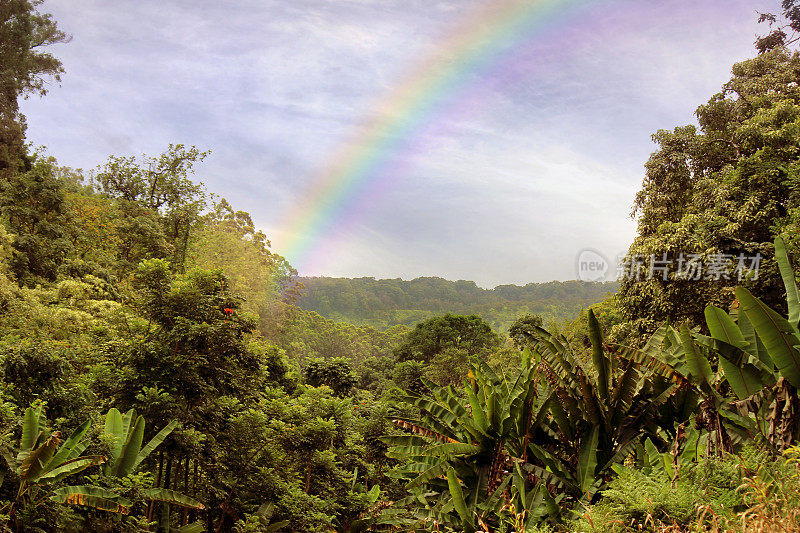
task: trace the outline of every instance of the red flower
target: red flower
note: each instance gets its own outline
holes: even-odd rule
[[[234,311],[233,309],[229,308],[225,308],[224,311],[226,315],[229,315],[233,313]]]

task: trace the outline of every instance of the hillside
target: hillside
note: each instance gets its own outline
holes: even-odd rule
[[[756,41],[758,55],[733,65],[730,81],[698,108],[683,98],[729,65],[720,62],[753,40],[730,11],[753,9],[742,2],[649,2],[666,6],[578,6],[563,13],[558,2],[488,1],[460,24],[446,2],[328,2],[296,9],[284,2],[180,8],[176,0],[124,10],[109,2],[52,2],[77,35],[68,59],[78,83],[65,79],[65,94],[26,120],[19,102],[48,92],[68,72],[48,48],[71,40],[38,0],[0,0],[0,405],[0,533],[114,532],[119,533],[721,533],[800,532],[800,0],[783,0],[782,15],[758,13],[770,32]],[[478,281],[533,264],[522,250],[566,269],[558,254],[603,237],[624,238],[622,228],[595,216],[600,210],[619,221],[632,213],[616,204],[626,179],[592,158],[602,151],[626,168],[635,154],[635,125],[615,144],[584,127],[611,112],[621,125],[646,114],[668,126],[663,91],[680,86],[672,105],[697,112],[689,125],[657,130],[633,211],[637,228],[616,283],[551,282],[481,288],[475,282],[442,279],[297,278],[310,261],[340,255],[344,265],[384,258],[400,274],[464,272],[454,239],[462,239]],[[384,107],[359,130],[354,147],[319,180],[302,179],[323,147],[338,143],[349,112],[360,112],[369,84],[384,90],[404,51],[410,61],[452,22],[459,32],[433,51],[418,85],[456,112],[447,120],[405,83],[390,94],[416,105]],[[503,129],[444,95],[452,88],[477,104],[508,84],[524,98],[489,102]],[[211,141],[210,131],[223,137],[211,168],[202,167],[209,150],[172,142],[160,153],[131,155],[170,134]],[[272,200],[310,216],[315,231],[269,223]],[[369,173],[404,182],[393,209],[374,199]],[[43,131],[76,133],[51,156],[26,129],[37,122]],[[594,147],[541,128],[542,120],[578,126]],[[105,146],[123,150],[90,171],[62,165],[93,160]],[[483,165],[461,158],[451,137],[464,132]],[[639,81],[664,68],[667,82],[650,91]],[[489,186],[461,197],[459,177]],[[434,152],[452,161],[454,172],[422,160]],[[607,86],[633,86],[620,100],[605,99]],[[460,71],[480,84],[480,92],[461,91]],[[274,247],[258,220],[277,235],[296,242]],[[315,195],[291,196],[292,187],[309,180]],[[419,125],[425,134],[407,144],[402,130]],[[214,190],[247,191],[247,198],[223,198]],[[423,196],[443,219],[426,218]],[[726,46],[730,26],[741,36]],[[367,209],[347,210],[345,198]],[[544,39],[528,39],[527,24]],[[426,181],[413,182],[412,165]]]
[[[575,318],[580,310],[600,301],[618,289],[616,282],[588,283],[578,281],[531,283],[524,286],[503,285],[490,289],[483,289],[471,281],[451,281],[436,277],[421,277],[409,281],[398,279],[308,277],[299,279],[306,287],[298,303],[302,309],[315,312],[329,319],[383,329],[399,324],[409,326],[436,315],[445,313],[478,314],[498,331],[505,332],[516,318],[527,313],[539,314],[547,322],[560,322]]]

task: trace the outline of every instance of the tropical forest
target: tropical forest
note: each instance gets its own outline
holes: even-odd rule
[[[579,2],[526,0],[406,2],[315,1],[231,2],[0,0],[0,532],[320,533],[393,532],[800,532],[800,1],[766,0],[763,14],[747,1]],[[201,131],[212,113],[185,111],[204,99],[234,107],[259,92],[276,101],[284,86],[226,85],[226,77],[261,69],[294,68],[298,77],[315,76],[312,56],[249,51],[248,36],[284,31],[281,21],[294,19],[303,32],[271,42],[278,51],[316,39],[353,44],[336,68],[385,83],[378,59],[347,63],[381,41],[392,58],[410,51],[388,39],[434,31],[429,23],[460,18],[469,7],[479,14],[443,50],[460,50],[430,72],[426,99],[441,94],[452,80],[502,79],[508,88],[523,67],[498,52],[512,40],[550,66],[542,50],[561,49],[552,66],[608,60],[622,65],[638,48],[604,48],[603,35],[624,22],[662,25],[683,60],[671,60],[670,79],[697,79],[713,89],[691,102],[692,90],[666,92],[690,114],[667,115],[650,98],[622,100],[660,125],[638,140],[650,155],[631,162],[636,181],[617,209],[611,198],[562,178],[530,177],[547,199],[535,208],[498,192],[504,222],[495,227],[481,218],[490,196],[474,193],[465,216],[446,212],[467,191],[435,181],[451,171],[481,174],[468,160],[512,142],[508,127],[475,142],[460,152],[450,132],[416,131],[402,146],[392,144],[425,105],[408,104],[375,139],[395,138],[361,156],[359,169],[392,151],[385,173],[398,181],[431,156],[425,199],[402,205],[408,217],[383,226],[378,212],[413,192],[399,186],[365,207],[369,252],[334,234],[333,201],[368,178],[354,170],[333,189],[320,182],[295,198],[289,153],[313,158],[315,127],[269,125],[269,112],[297,126],[306,112],[330,122],[344,110],[287,87],[284,107],[220,120],[217,147]],[[293,246],[260,205],[297,204],[316,197],[316,262]],[[190,102],[158,100],[159,114],[141,111],[188,75],[184,57],[207,57],[212,84],[183,87]],[[518,265],[561,249],[583,230],[588,251],[549,270],[519,272]],[[630,235],[562,206],[564,227],[549,222],[559,186],[578,204],[630,225]],[[716,45],[737,34],[746,57],[691,48],[707,37]],[[606,259],[590,239],[611,237],[625,245],[617,265]],[[260,156],[244,136],[273,135],[274,151]],[[162,78],[137,73],[154,57],[167,57]],[[326,85],[329,95],[361,86],[343,74]],[[130,104],[117,104],[104,86],[132,87]],[[635,89],[613,80],[619,70],[586,91]],[[373,8],[393,30],[358,23]],[[476,192],[486,179],[497,192],[508,184],[488,175],[470,183]],[[696,15],[666,20],[649,8]],[[473,103],[500,89],[500,83],[482,86]],[[518,90],[504,97],[538,99],[537,90]],[[585,90],[561,77],[559,94]],[[593,137],[585,152],[605,151],[606,141]],[[442,226],[424,223],[424,210],[442,216]],[[379,254],[379,241],[399,251],[388,260]],[[546,107],[557,122],[573,120],[554,107]],[[185,137],[173,137],[171,122],[185,124]],[[452,112],[463,118],[473,109],[465,103]],[[104,114],[113,104],[126,122]],[[482,247],[484,229],[498,248]],[[583,42],[575,42],[571,27],[582,27]],[[420,84],[405,84],[399,94],[412,94]],[[560,159],[540,171],[563,171]],[[513,187],[529,178],[507,175]],[[541,157],[561,157],[544,146]],[[164,41],[147,42],[151,29]],[[630,154],[612,155],[622,166]]]

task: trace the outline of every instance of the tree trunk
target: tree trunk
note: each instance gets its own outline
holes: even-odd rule
[[[163,450],[159,450],[159,465],[155,484],[155,488],[159,488],[161,482],[164,464],[164,454]],[[151,521],[154,507],[154,502],[150,501],[148,505],[147,520]]]
[[[190,495],[189,488],[189,480],[190,460],[188,456],[185,458],[184,475],[183,491],[186,495]],[[189,510],[188,508],[184,508],[182,513],[181,526],[184,526],[188,524]]]
[[[171,489],[172,463],[172,457],[168,456],[166,464],[164,479],[164,489]],[[168,503],[162,503],[162,511],[161,522],[162,526],[167,527],[166,531],[168,533],[169,529],[170,515],[170,508]]]

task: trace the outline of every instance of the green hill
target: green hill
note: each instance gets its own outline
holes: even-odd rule
[[[399,324],[410,326],[428,318],[445,313],[477,314],[499,331],[505,332],[517,317],[529,313],[540,315],[547,322],[560,322],[573,319],[583,309],[604,299],[609,294],[617,291],[617,282],[587,283],[578,281],[531,283],[524,286],[503,285],[490,289],[481,288],[471,281],[451,281],[436,277],[421,277],[409,281],[398,279],[308,277],[299,279],[306,286],[303,295],[298,302],[299,307],[333,320],[383,329]]]

